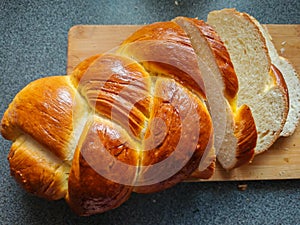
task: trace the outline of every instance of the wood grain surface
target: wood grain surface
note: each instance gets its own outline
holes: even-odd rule
[[[214,175],[209,181],[251,180],[286,179],[300,179],[300,126],[293,135],[286,138],[281,138],[266,152],[255,157],[252,163],[233,170],[228,172],[223,170],[218,164]],[[86,58],[95,54],[102,53],[113,50],[130,34],[143,25],[77,25],[70,29],[69,34],[67,68],[67,75],[71,72],[77,64]],[[266,26],[272,37],[279,54],[287,58],[294,66],[299,75],[300,73],[300,25],[284,25],[286,24],[276,25],[270,24]]]

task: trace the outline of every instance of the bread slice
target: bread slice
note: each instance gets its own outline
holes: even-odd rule
[[[280,135],[283,136],[289,136],[293,134],[300,120],[300,79],[298,75],[293,67],[286,58],[279,56],[279,55],[273,43],[272,42],[272,38],[268,32],[268,30],[261,25],[255,18],[251,17],[252,20],[257,26],[263,35],[265,39],[266,43],[270,56],[272,64],[278,68],[282,74],[286,83],[288,89],[289,101],[289,110],[286,122]]]
[[[237,105],[239,107],[245,104],[249,105],[252,111],[258,134],[257,144],[255,148],[255,154],[258,154],[268,149],[277,139],[280,135],[286,120],[288,111],[288,96],[286,84],[279,70],[272,66],[265,40],[261,32],[248,14],[238,12],[234,9],[222,9],[224,10],[210,12],[208,16],[208,24],[212,25],[220,36],[228,50],[238,77],[239,87]]]
[[[231,169],[247,163],[252,159],[257,138],[257,133],[253,117],[251,111],[247,105],[244,105],[239,108],[236,107],[238,87],[238,80],[226,48],[221,40],[211,26],[207,25],[204,21],[183,17],[178,17],[173,20],[180,25],[188,35],[198,57],[198,62],[204,81],[210,112],[213,119],[215,139],[215,147],[218,160],[224,169]]]

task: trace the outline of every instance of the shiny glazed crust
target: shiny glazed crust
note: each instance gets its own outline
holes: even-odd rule
[[[189,39],[185,32],[181,28],[177,23],[171,22],[160,22],[148,25],[140,29],[125,40],[117,51],[119,54],[126,55],[134,59],[140,63],[150,72],[152,76],[159,75],[165,76],[174,79],[182,85],[190,89],[191,91],[196,93],[203,98],[205,98],[205,91],[201,74],[198,67],[196,55]]]
[[[73,158],[72,168],[70,172],[68,184],[69,188],[66,198],[68,203],[75,212],[80,215],[88,215],[103,212],[117,207],[129,198],[133,188],[136,178],[137,167],[140,156],[138,151],[135,150],[136,146],[131,141],[125,131],[116,127],[112,121],[107,120],[94,116],[92,120],[86,124],[84,133],[80,139]],[[105,177],[108,172],[113,179],[126,181],[128,185],[115,182],[111,179]],[[119,160],[124,163],[131,165],[131,167],[123,166],[117,166],[114,160]]]
[[[40,79],[31,83],[18,93],[3,116],[1,130],[2,135],[9,140],[14,140],[24,133],[28,134],[34,139],[47,148],[54,154],[61,159],[65,159],[71,154],[66,148],[72,135],[73,127],[73,113],[77,111],[76,107],[80,107],[80,101],[75,100],[76,90],[69,86],[68,77],[56,76],[58,77],[48,77]]]

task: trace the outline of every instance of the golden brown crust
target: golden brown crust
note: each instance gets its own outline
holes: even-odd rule
[[[144,66],[147,70],[151,72],[151,75],[157,75],[171,77],[184,86],[189,88],[194,92],[205,98],[205,91],[203,82],[198,65],[196,55],[189,39],[185,32],[174,22],[160,22],[148,25],[140,29],[134,33],[123,42],[118,51],[121,55],[127,55],[133,58]]]
[[[201,20],[190,18],[182,18],[192,22],[199,30],[199,34],[204,37],[210,47],[210,48],[218,66],[223,79],[224,87],[224,94],[230,103],[236,96],[238,91],[238,81],[233,65],[231,61],[230,56],[223,42],[213,28]]]
[[[86,134],[82,135],[77,148],[75,152],[71,172],[69,178],[69,184],[67,200],[72,209],[78,214],[85,216],[106,211],[117,207],[129,198],[136,178],[137,167],[139,159],[139,152],[135,148],[128,136],[124,131],[118,129],[112,122],[94,117],[92,121],[85,126]],[[120,160],[123,164],[118,163]]]
[[[96,60],[100,57],[101,57],[101,54],[97,54],[85,59],[77,65],[71,74],[71,80],[76,89],[78,85],[82,76],[94,62]]]
[[[52,152],[54,154],[61,159],[66,159],[71,153],[67,147],[73,131],[73,113],[77,107],[81,107],[75,99],[76,92],[69,84],[67,76],[58,76],[56,77],[49,77],[40,79],[33,82],[26,86],[23,90],[18,93],[3,116],[1,127],[1,132],[4,137],[10,140],[14,141],[20,134],[25,133],[29,135]]]
[[[33,139],[28,136],[23,135],[16,140],[12,145],[10,152],[8,156],[8,160],[10,164],[10,168],[11,174],[20,185],[27,191],[41,197],[45,198],[49,200],[56,200],[64,197],[66,193],[67,189],[67,185],[66,185],[68,177],[69,166],[54,156],[50,156],[53,160],[49,159],[49,153],[44,153],[40,150],[35,147],[42,149],[43,147],[37,144]]]
[[[207,149],[202,157],[199,165],[197,169],[190,175],[189,179],[208,179],[212,177],[215,171],[216,161],[216,153],[214,143],[214,132],[212,132],[208,144]]]
[[[253,116],[252,115],[250,108],[246,105],[242,105],[236,113],[235,118],[235,129],[234,133],[237,138],[238,142],[237,145],[236,160],[237,158],[236,164],[232,167],[235,168],[250,162],[254,156],[254,149],[256,145],[257,139],[257,132]]]
[[[145,121],[149,114],[150,95],[149,97],[150,82],[149,75],[140,65],[126,57],[108,54],[92,57],[87,59],[77,66],[72,76],[75,85],[81,94],[85,97],[92,109],[94,109],[100,114],[121,124],[126,128],[128,132],[132,132],[135,136],[139,137]],[[129,128],[128,125],[128,118],[129,120]]]
[[[198,179],[196,180],[203,179],[208,179],[212,177],[215,171],[216,164],[216,160],[214,160],[205,170],[201,171],[196,169],[190,176],[188,179],[189,180]]]
[[[173,172],[168,178],[157,184],[136,187],[134,191],[142,193],[146,193],[153,192],[168,188],[185,179],[198,167],[201,159],[205,151],[211,151],[210,138],[213,131],[211,118],[204,104],[198,98],[191,95],[182,87],[172,80],[162,78],[158,78],[155,86],[153,112],[151,116],[145,138],[144,147],[144,151],[141,165],[146,166],[146,169],[142,169],[139,176],[139,181],[152,180],[154,173],[156,178],[166,173],[165,171]],[[158,163],[163,163],[161,167],[157,166]]]

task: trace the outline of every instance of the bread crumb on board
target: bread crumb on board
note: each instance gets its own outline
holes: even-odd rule
[[[240,184],[236,187],[238,187],[238,190],[243,191],[245,191],[247,189],[248,185],[246,184]]]
[[[279,176],[285,176],[286,172],[284,171],[280,171],[279,174]]]
[[[175,0],[174,3],[177,7],[179,4],[177,0]]]
[[[285,49],[284,46],[285,46],[287,42],[286,41],[282,41],[281,44],[282,48],[280,48],[280,53],[283,54],[285,53]]]

